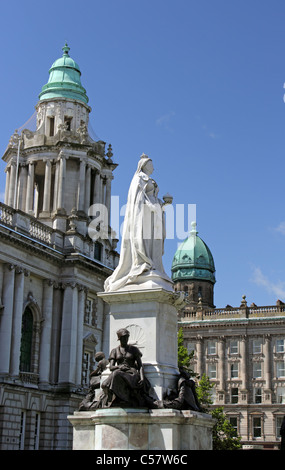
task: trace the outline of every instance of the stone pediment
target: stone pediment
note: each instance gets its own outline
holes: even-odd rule
[[[85,334],[83,340],[84,344],[90,344],[94,346],[96,346],[98,343],[96,336],[93,333],[89,332]]]

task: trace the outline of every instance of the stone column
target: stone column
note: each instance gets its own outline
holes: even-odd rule
[[[10,173],[9,192],[8,205],[12,207],[14,207],[14,197],[15,193],[16,175],[17,168],[15,162],[12,162],[10,168]]]
[[[85,195],[84,210],[87,215],[90,205],[91,184],[91,168],[88,164],[86,171],[86,178]]]
[[[270,391],[271,387],[271,374],[270,361],[271,355],[270,351],[271,341],[271,337],[268,333],[265,336],[265,340],[264,359],[264,369],[265,389]]]
[[[51,162],[52,161],[48,160],[46,161],[45,170],[44,190],[43,201],[43,212],[46,213],[50,213],[50,209],[51,191]]]
[[[34,191],[34,162],[29,162],[28,171],[27,186],[27,190],[26,207],[25,211],[30,214],[33,212]]]
[[[86,294],[84,286],[80,285],[78,288],[78,312],[77,335],[77,354],[76,377],[76,384],[81,386],[82,380],[82,368],[83,346],[83,327],[85,308],[85,302]]]
[[[0,342],[0,373],[7,374],[9,373],[10,363],[10,352],[12,331],[13,311],[14,291],[15,269],[14,271],[15,266],[11,264],[6,264],[4,267],[3,292],[2,296],[2,300],[4,308],[1,315]]]
[[[110,215],[111,207],[111,185],[112,177],[108,177],[106,181],[106,186],[105,201],[105,205],[108,212],[108,226],[110,226],[110,219],[111,213]]]
[[[55,169],[54,186],[53,203],[53,211],[56,211],[57,207],[58,197],[58,188],[59,170],[59,163],[57,160],[55,163]]]
[[[98,170],[95,175],[95,179],[93,197],[93,204],[100,204],[101,202],[101,176],[99,170]]]
[[[245,335],[241,337],[240,347],[241,359],[241,372],[240,370],[241,376],[241,389],[243,390],[247,390],[247,363],[246,365],[247,357],[247,336]]]
[[[218,356],[219,360],[218,365],[218,372],[219,386],[219,390],[223,391],[224,390],[225,390],[225,347],[225,341],[224,337],[220,337],[218,343]]]
[[[26,202],[27,182],[28,173],[28,169],[27,165],[21,165],[20,170],[19,186],[18,201],[17,208],[23,211],[25,211]]]
[[[60,353],[59,376],[59,383],[67,385],[74,385],[76,380],[77,344],[77,324],[78,302],[78,293],[75,282],[69,282],[63,285],[64,292],[62,316],[61,335]]]
[[[11,350],[10,371],[11,376],[18,376],[19,374],[20,351],[21,343],[22,315],[23,317],[23,305],[24,283],[24,270],[20,267],[16,267],[15,272],[15,278],[14,301],[13,323],[12,332]]]
[[[59,179],[58,184],[58,196],[57,209],[62,210],[64,209],[64,192],[65,188],[66,168],[66,159],[65,155],[60,155]]]
[[[45,279],[43,282],[43,302],[42,311],[43,319],[41,335],[40,348],[39,378],[41,384],[48,384],[50,381],[50,374],[51,352],[51,343],[52,323],[53,301],[53,282],[49,279]]]
[[[85,177],[86,167],[86,163],[84,159],[83,158],[80,162],[79,176],[78,185],[78,201],[77,205],[78,211],[84,211],[85,195]]]
[[[4,202],[7,206],[9,202],[9,191],[10,175],[10,169],[9,167],[5,169],[6,177],[5,193],[5,197]]]
[[[199,335],[197,338],[197,372],[200,377],[203,375],[203,340],[201,336]]]

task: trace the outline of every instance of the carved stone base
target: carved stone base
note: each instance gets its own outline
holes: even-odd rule
[[[152,396],[156,399],[161,400],[166,392],[170,389],[176,388],[176,384],[178,375],[177,362],[177,309],[175,305],[177,298],[173,292],[165,290],[161,288],[155,289],[147,289],[101,293],[97,295],[110,305],[110,331],[109,335],[110,341],[110,350],[118,346],[116,331],[122,328],[127,328],[130,333],[129,344],[133,344],[141,350],[145,374],[152,386],[153,390]]]
[[[210,415],[187,410],[181,411],[170,409],[147,410],[141,409],[110,408],[93,411],[76,412],[68,418],[73,426],[73,450],[212,450],[212,429],[214,425],[214,421]]]

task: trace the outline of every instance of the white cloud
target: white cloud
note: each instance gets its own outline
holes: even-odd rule
[[[197,115],[196,118],[196,119],[199,123],[201,127],[201,129],[205,132],[206,136],[211,138],[213,139],[217,139],[219,136],[216,132],[212,130],[205,124],[203,124],[201,117]]]
[[[210,138],[215,139],[218,137],[217,134],[216,134],[213,132],[209,132],[209,134],[208,134]]]
[[[268,292],[272,294],[273,293],[278,299],[283,298],[285,297],[285,282],[280,282],[282,281],[275,282],[268,279],[262,272],[260,268],[256,267],[257,268],[254,268],[253,276],[251,280],[257,285],[261,287],[264,287]]]
[[[165,129],[169,131],[173,131],[173,130],[170,126],[171,119],[175,116],[175,112],[172,111],[168,113],[163,115],[156,119],[156,125],[164,127]]]
[[[285,235],[285,221],[282,221],[279,225],[275,230],[279,232],[284,235]]]

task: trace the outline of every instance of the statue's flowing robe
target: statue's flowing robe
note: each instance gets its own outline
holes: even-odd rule
[[[152,186],[153,180],[141,170],[140,165],[133,178],[129,189],[124,222],[119,264],[111,276],[105,282],[105,291],[115,291],[123,287],[127,284],[133,284],[140,275],[152,272],[168,280],[169,279],[164,270],[162,263],[162,257],[165,234],[163,209],[159,201],[155,195],[151,196],[147,195],[147,187]],[[156,194],[158,189],[155,189]]]

